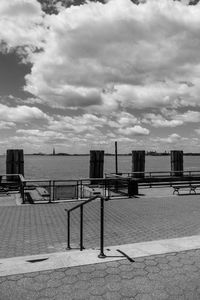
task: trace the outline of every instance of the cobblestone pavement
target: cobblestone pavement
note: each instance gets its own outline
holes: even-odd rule
[[[4,277],[0,277],[0,300],[25,300],[29,299],[34,300],[50,299],[63,300],[83,299],[88,300],[108,299],[109,300],[127,299],[156,300],[167,299],[182,300],[200,300],[200,250],[192,250],[190,251],[138,258],[133,262],[126,260],[122,260],[115,262],[104,262],[99,264],[68,268],[59,269],[52,271],[45,271]]]
[[[182,196],[153,198],[135,198],[119,200],[114,200],[105,202],[105,245],[107,246],[154,240],[196,235],[200,235],[200,206],[199,195],[190,196]],[[64,251],[66,247],[66,232],[67,226],[66,213],[64,209],[75,205],[75,202],[70,204],[49,204],[0,207],[0,258]],[[99,209],[100,203],[98,201],[87,205],[87,209],[84,209],[84,247],[89,248],[99,246]],[[79,243],[79,211],[72,212],[72,246],[77,247]]]

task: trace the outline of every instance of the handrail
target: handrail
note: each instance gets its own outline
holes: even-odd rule
[[[78,208],[80,208],[80,250],[81,252],[84,248],[83,243],[83,207],[90,202],[94,201],[94,200],[98,199],[102,200],[100,202],[100,254],[97,256],[100,258],[105,258],[106,256],[104,253],[104,201],[106,201],[109,199],[106,197],[101,196],[103,195],[96,195],[81,203],[75,206],[70,209],[65,209],[65,210],[67,213],[67,248],[65,249],[69,250],[71,249],[70,242],[70,217],[70,213]]]
[[[65,211],[71,212],[72,211],[82,206],[83,206],[88,203],[93,201],[94,200],[98,198],[102,199],[103,197],[103,199],[105,198],[101,195],[98,195],[94,196],[90,198],[87,200],[86,200],[83,202],[79,204],[68,210],[69,209],[65,209]]]
[[[109,173],[105,173],[105,178],[110,178],[107,176],[119,177],[119,178],[124,176],[133,177],[133,175],[142,174],[145,176],[143,177],[153,177],[156,175],[167,175],[171,177],[175,177],[177,173],[179,176],[180,172],[182,175],[189,176],[196,175],[194,174],[200,173],[200,170],[188,170],[172,171],[168,170],[170,171],[146,171],[128,172],[121,172],[117,174],[114,172]]]

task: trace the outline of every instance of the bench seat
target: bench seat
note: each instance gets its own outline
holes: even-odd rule
[[[189,192],[191,195],[192,191],[195,195],[196,193],[196,189],[199,188],[200,188],[200,184],[196,184],[188,183],[189,184],[178,185],[174,185],[172,186],[174,190],[173,193],[174,195],[176,191],[179,195],[179,190],[182,189],[189,189]]]

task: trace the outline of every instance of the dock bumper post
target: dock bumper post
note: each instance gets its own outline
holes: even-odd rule
[[[135,195],[138,195],[139,193],[138,188],[138,184],[137,180],[131,179],[128,181],[128,196],[131,197]]]

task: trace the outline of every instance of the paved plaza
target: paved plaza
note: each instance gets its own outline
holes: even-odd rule
[[[92,300],[105,299],[111,300],[130,299],[142,299],[140,300],[155,299],[177,299],[200,300],[200,250],[193,250],[193,251],[174,253],[165,255],[151,256],[143,258],[137,258],[133,264],[127,260],[90,265],[71,268],[66,268],[48,271],[30,273],[5,277],[0,277],[0,300],[20,299],[18,300],[33,299],[58,299],[62,300],[81,299],[88,299]]]
[[[132,262],[126,258],[108,262],[106,258],[100,263],[90,263],[89,256],[87,264],[79,266],[56,268],[52,270],[43,270],[35,272],[5,276],[0,276],[0,300],[15,299],[116,299],[200,299],[200,245],[186,251],[179,250],[158,255],[149,255],[141,257],[132,257]],[[105,248],[116,245],[123,245],[135,243],[200,235],[200,195],[166,196],[157,196],[152,194],[148,197],[142,196],[135,198],[116,200],[112,200],[105,203]],[[27,255],[47,255],[66,251],[66,234],[67,224],[65,208],[74,207],[75,203],[24,205],[11,205],[11,200],[8,206],[4,205],[0,206],[0,256],[1,260],[9,258]],[[84,212],[84,246],[88,249],[99,247],[99,201],[88,204]],[[75,211],[72,220],[72,246],[75,250],[79,245],[79,211]]]

